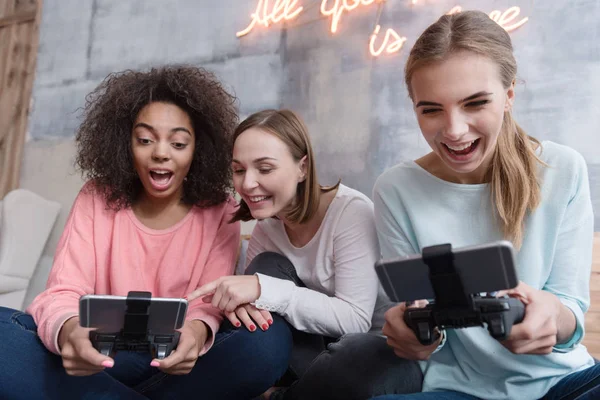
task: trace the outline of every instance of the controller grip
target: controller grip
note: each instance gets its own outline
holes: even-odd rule
[[[512,311],[514,316],[513,320],[513,324],[517,324],[523,321],[523,320],[525,316],[525,306],[519,299],[515,298],[509,298],[509,305]]]
[[[177,347],[180,337],[180,332],[175,330],[172,336],[167,336],[155,335],[151,336],[151,353],[153,357],[159,359],[163,359],[169,356],[172,351]]]
[[[94,348],[104,356],[113,357],[114,355],[114,343],[115,335],[106,335],[99,333],[95,331],[90,331],[89,336],[91,342]]]
[[[434,343],[439,339],[440,335],[436,328],[431,314],[431,310],[428,306],[424,308],[406,308],[403,319],[406,324],[414,333],[416,337],[421,344],[426,346]]]
[[[501,318],[493,318],[487,321],[488,323],[488,329],[493,338],[499,340],[506,340],[510,335],[513,325],[520,323],[524,319],[525,313],[525,306],[519,299],[513,298],[509,298],[505,300],[508,306],[508,310],[502,313]]]

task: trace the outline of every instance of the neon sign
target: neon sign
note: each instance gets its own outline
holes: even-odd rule
[[[293,20],[301,14],[304,8],[298,5],[298,0],[259,0],[255,12],[250,15],[252,21],[245,29],[236,33],[238,38],[249,34],[258,24],[267,28],[280,22]],[[380,4],[387,0],[321,0],[320,12],[323,16],[331,18],[331,23],[330,32],[336,34],[342,15],[350,13],[361,7],[366,7],[376,3]],[[391,54],[400,51],[407,40],[406,36],[400,36],[394,29],[388,28],[380,45],[376,46],[381,28],[378,23],[370,36],[369,45],[369,51],[372,56],[377,57],[384,53]],[[513,6],[504,11],[496,10],[489,13],[489,17],[509,32],[514,30],[525,24],[530,19],[526,16],[517,21],[521,11],[519,7]],[[457,5],[447,12],[447,14],[454,14],[462,11],[462,7]],[[412,4],[416,4],[418,0],[411,0]]]
[[[520,12],[520,7],[513,6],[503,12],[496,10],[493,11],[489,14],[490,18],[503,27],[506,31],[510,32],[526,23],[530,18],[526,17],[515,23],[511,25],[507,25],[519,16]]]
[[[400,35],[392,29],[390,28],[387,30],[382,44],[379,49],[375,49],[375,41],[380,30],[380,25],[377,25],[374,31],[371,35],[369,46],[370,54],[376,57],[382,54],[384,50],[389,54],[394,53],[400,50],[407,39],[406,37],[400,37]]]
[[[328,0],[322,0],[320,11],[323,16],[332,16],[331,27],[331,33],[336,33],[340,18],[344,11],[350,12],[360,6],[367,6],[373,4],[376,0],[335,0],[333,6],[327,10],[327,6],[330,1]],[[377,0],[378,3],[386,0]]]
[[[453,7],[447,14],[448,15],[450,15],[458,13],[462,11],[462,7],[457,5],[458,6]]]
[[[256,10],[251,16],[252,19],[247,28],[236,33],[237,37],[245,36],[253,30],[256,24],[261,24],[268,28],[271,23],[276,24],[284,20],[291,20],[295,18],[303,11],[303,7],[297,7],[298,0],[276,0],[270,10],[269,7],[269,0],[259,0]]]

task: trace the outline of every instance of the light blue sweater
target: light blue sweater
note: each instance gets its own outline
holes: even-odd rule
[[[516,256],[518,278],[534,288],[546,290],[558,296],[564,305],[573,311],[577,321],[577,328],[570,342],[557,346],[550,355],[515,355],[491,337],[485,328],[447,330],[447,339],[442,348],[421,365],[425,376],[423,391],[453,390],[470,394],[485,399],[539,399],[565,375],[593,366],[593,360],[583,345],[579,344],[583,336],[584,314],[589,306],[589,288],[593,235],[593,216],[586,165],[582,156],[570,148],[550,142],[543,142],[540,157],[549,167],[540,166],[542,201],[536,210],[526,219],[524,241]],[[412,161],[391,168],[378,178],[374,190],[375,218],[383,259],[419,253],[424,246],[449,243],[455,248],[503,239],[495,217],[488,184],[457,184],[444,181],[432,175]]]

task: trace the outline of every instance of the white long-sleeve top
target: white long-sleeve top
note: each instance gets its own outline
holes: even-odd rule
[[[380,329],[383,324],[383,314],[389,305],[380,287],[374,267],[379,255],[379,249],[373,214],[373,203],[368,197],[353,189],[340,185],[316,234],[305,246],[298,248],[291,244],[281,220],[271,218],[259,221],[253,230],[247,253],[246,266],[260,253],[270,251],[284,255],[291,261],[306,288],[298,287],[291,281],[275,278],[258,273],[261,289],[261,296],[254,304],[259,308],[275,312],[283,316],[292,326],[301,331],[335,337],[348,333],[360,333]]]

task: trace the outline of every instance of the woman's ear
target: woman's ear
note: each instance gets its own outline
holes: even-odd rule
[[[302,182],[306,180],[307,170],[307,155],[306,155],[300,160],[299,165],[299,173],[300,171],[298,182]]]
[[[515,95],[515,80],[513,80],[510,86],[507,91],[506,98],[505,108],[505,112],[511,111],[514,103]]]

